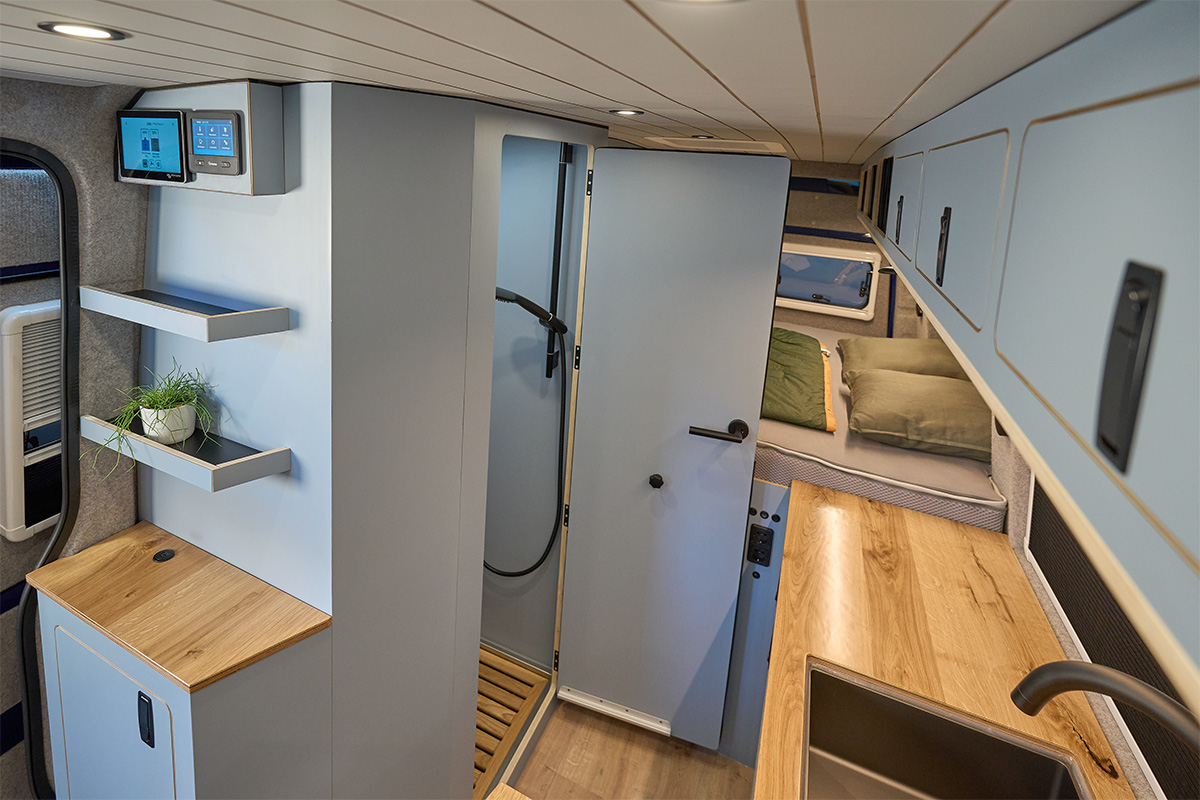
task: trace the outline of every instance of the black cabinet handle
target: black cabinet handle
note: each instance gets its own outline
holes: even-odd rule
[[[152,748],[155,746],[154,739],[153,708],[151,698],[139,690],[137,698],[138,716],[139,730],[142,741]]]
[[[648,482],[651,487],[655,489],[661,488],[664,484],[664,480],[662,476],[656,473],[649,476]]]
[[[741,443],[750,434],[749,425],[742,419],[733,419],[728,426],[728,432],[693,426],[689,426],[689,434],[699,436],[737,443]]]
[[[1125,472],[1127,468],[1146,370],[1153,331],[1163,283],[1164,271],[1129,261],[1127,265],[1112,323],[1100,394],[1096,442],[1098,448],[1120,471]]]
[[[897,244],[899,243],[901,227],[904,195],[901,195],[898,199],[897,203],[896,222],[895,240]]]
[[[948,238],[950,229],[951,213],[951,207],[945,207],[943,214],[940,221],[940,233],[937,254],[935,283],[940,287],[943,285],[946,254],[948,246]]]

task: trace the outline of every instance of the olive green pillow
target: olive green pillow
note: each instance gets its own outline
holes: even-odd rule
[[[941,376],[963,380],[970,380],[947,346],[939,339],[902,339],[865,337],[840,339],[837,346],[842,357],[842,377],[845,384],[852,388],[856,374],[869,369],[883,369],[910,373]]]
[[[857,373],[851,388],[852,407],[849,419],[849,428],[862,436],[896,446],[946,455],[966,457],[990,462],[991,411],[969,381],[933,375],[923,375],[883,369],[870,369]]]

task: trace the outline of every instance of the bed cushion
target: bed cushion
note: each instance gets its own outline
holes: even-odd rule
[[[851,387],[852,405],[848,428],[860,435],[895,446],[986,461],[990,460],[991,411],[969,381],[935,375],[924,375],[884,369],[868,369],[857,372]]]
[[[856,374],[866,370],[879,369],[968,380],[968,376],[958,363],[949,349],[942,341],[935,339],[904,339],[866,337],[839,339],[837,345],[842,357],[842,379],[852,390]]]
[[[832,431],[837,427],[832,407],[829,361],[818,340],[805,334],[777,327],[772,330],[761,416],[822,431]]]

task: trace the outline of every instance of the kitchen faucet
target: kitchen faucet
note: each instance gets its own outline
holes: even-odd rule
[[[1036,715],[1049,700],[1061,693],[1073,690],[1092,691],[1107,695],[1126,703],[1153,718],[1184,741],[1196,752],[1200,753],[1200,723],[1189,709],[1153,687],[1121,671],[1089,662],[1070,660],[1047,663],[1032,670],[1011,692],[1012,701],[1023,712],[1031,716]]]

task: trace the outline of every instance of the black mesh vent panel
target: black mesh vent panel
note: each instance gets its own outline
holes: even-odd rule
[[[1030,535],[1030,550],[1092,662],[1123,671],[1155,687],[1181,702],[1181,698],[1123,612],[1040,486],[1035,484]],[[1172,734],[1138,711],[1118,702],[1117,707],[1167,797],[1176,800],[1200,798],[1200,759]]]

